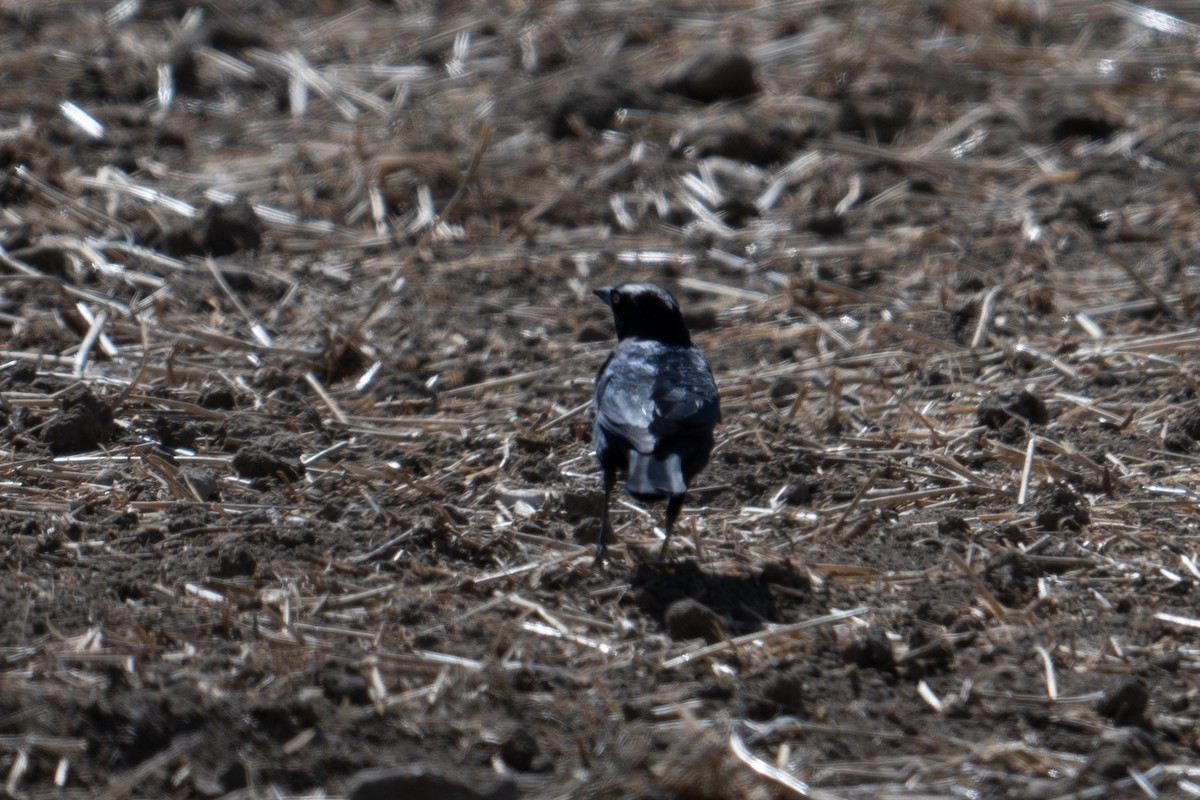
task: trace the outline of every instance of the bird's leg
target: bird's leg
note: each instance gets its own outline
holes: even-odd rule
[[[593,566],[601,566],[606,558],[607,543],[613,534],[609,518],[609,511],[611,495],[615,485],[616,477],[614,472],[605,471],[604,478],[604,493],[601,520],[601,527]]]
[[[680,513],[685,495],[671,495],[667,504],[664,523],[665,531],[665,538],[660,552],[659,561],[664,560],[666,556],[671,535],[676,521]]]

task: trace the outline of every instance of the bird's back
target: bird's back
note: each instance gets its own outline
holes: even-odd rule
[[[708,365],[696,346],[670,345],[651,340],[627,339],[619,344],[598,375],[595,392],[597,453],[605,461],[604,447],[615,451],[608,456],[629,464],[628,489],[635,495],[655,496],[681,494],[689,481],[706,463],[713,444],[713,427],[721,420],[717,389]]]

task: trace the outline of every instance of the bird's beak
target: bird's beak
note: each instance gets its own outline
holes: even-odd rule
[[[607,305],[611,306],[611,297],[612,287],[604,287],[594,290],[594,294],[602,300]]]

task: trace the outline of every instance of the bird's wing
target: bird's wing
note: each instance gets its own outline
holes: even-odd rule
[[[609,358],[598,375],[595,394],[597,421],[608,433],[625,440],[639,452],[650,453],[654,451],[657,439],[649,430],[656,412],[651,396],[655,380],[653,365],[639,353],[618,347]]]
[[[707,363],[696,348],[657,347],[618,347],[599,374],[596,392],[597,419],[606,431],[623,438],[641,453],[654,453],[661,438],[677,436],[702,436],[710,432],[720,418],[717,390]]]
[[[649,430],[657,436],[704,436],[720,421],[720,409],[717,389],[707,362],[695,347],[673,351],[659,368],[651,395],[656,411]]]

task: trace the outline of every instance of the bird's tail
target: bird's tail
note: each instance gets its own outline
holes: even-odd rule
[[[655,497],[683,495],[687,489],[682,467],[680,454],[674,453],[659,456],[652,454],[644,454],[632,449],[629,455],[629,468],[626,486],[629,493],[635,496]]]

